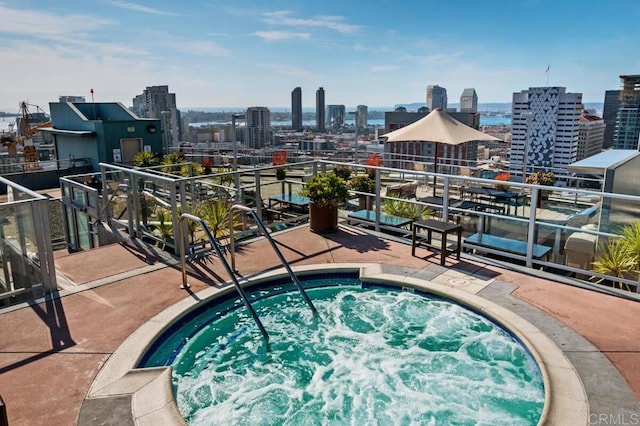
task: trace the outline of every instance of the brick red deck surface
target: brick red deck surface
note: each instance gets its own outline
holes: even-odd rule
[[[47,302],[0,314],[0,391],[7,406],[10,425],[68,425],[76,423],[82,402],[95,376],[104,363],[130,333],[165,308],[185,297],[190,297],[188,292],[179,289],[181,274],[179,267],[169,267],[145,273],[145,268],[160,261],[122,245],[115,244],[88,252],[56,257],[57,269],[78,284],[89,283],[129,271],[132,277]],[[640,317],[640,304],[465,260],[457,261],[452,257],[447,259],[447,265],[460,271],[473,270],[483,266],[495,274],[495,278],[519,286],[514,295],[540,308],[584,336],[610,359],[640,398],[640,329],[637,325]],[[418,268],[439,263],[439,255],[432,256],[426,251],[418,252],[419,257],[412,257],[410,246],[343,229],[334,234],[319,236],[302,227],[275,237],[282,251],[292,265],[356,262],[361,263],[377,263]],[[250,274],[280,266],[268,243],[262,240],[244,247],[237,255],[240,274]],[[227,279],[220,263],[215,260],[198,269],[209,269],[208,278],[198,279],[196,274],[190,275],[191,291],[196,292],[209,286],[216,286]]]

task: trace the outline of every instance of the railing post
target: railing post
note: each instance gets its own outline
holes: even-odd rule
[[[259,170],[255,170],[254,174],[255,188],[255,194],[256,210],[258,217],[262,220],[262,207],[261,184],[261,176]]]
[[[179,247],[180,257],[182,276],[182,284],[179,289],[185,289],[191,286],[187,283],[186,264],[186,245],[184,236],[185,236],[184,228],[186,225],[186,221],[187,217],[181,216],[179,220],[179,225],[176,229],[175,238],[177,238]]]
[[[444,222],[448,221],[449,213],[448,214],[449,206],[449,177],[445,175],[444,180],[443,197],[443,201],[442,218]]]
[[[533,268],[533,250],[535,242],[536,216],[536,211],[537,201],[540,195],[538,187],[532,187],[531,201],[529,222],[528,226],[527,241],[526,266],[529,268]]]
[[[375,191],[376,195],[375,204],[375,231],[378,232],[380,231],[380,221],[381,199],[381,184],[380,169],[376,167],[375,172]]]

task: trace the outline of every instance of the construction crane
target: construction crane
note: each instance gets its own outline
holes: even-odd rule
[[[35,126],[32,126],[30,120],[31,114],[28,107],[32,106],[36,107],[36,112],[39,112],[45,115],[44,111],[39,106],[30,104],[24,101],[19,104],[20,123],[19,136],[17,140],[25,146],[33,145],[32,139],[37,133],[39,128],[51,126],[49,122]]]
[[[33,148],[33,138],[37,133],[39,128],[50,127],[51,125],[50,121],[36,126],[31,126],[31,113],[28,111],[30,106],[36,107],[36,111],[45,115],[44,111],[39,106],[30,104],[24,101],[19,103],[19,123],[20,123],[17,135],[11,132],[7,135],[3,134],[0,138],[0,144],[7,148],[9,157],[14,159],[17,155],[17,145],[21,144],[25,147],[29,146]],[[30,151],[35,151],[35,148],[26,150],[30,153],[31,158],[34,154]]]

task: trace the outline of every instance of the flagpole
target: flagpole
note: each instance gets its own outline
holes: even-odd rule
[[[549,84],[549,78],[550,70],[550,66],[549,64],[546,70],[547,83],[546,85],[548,88]]]

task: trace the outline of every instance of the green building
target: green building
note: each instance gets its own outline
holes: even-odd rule
[[[99,171],[99,162],[131,164],[135,155],[141,151],[150,151],[162,156],[162,136],[160,120],[139,118],[121,103],[81,103],[60,102],[49,104],[52,124],[51,128],[40,129],[40,131],[51,133],[58,161],[82,159],[88,159],[94,171]]]

